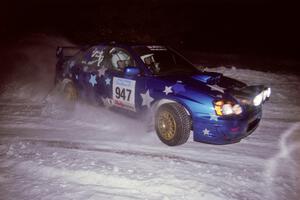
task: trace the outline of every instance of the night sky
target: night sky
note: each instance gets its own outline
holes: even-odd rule
[[[106,40],[151,42],[156,41],[166,43],[186,49],[212,53],[223,53],[256,54],[264,56],[291,58],[297,59],[299,48],[299,32],[296,27],[300,25],[297,6],[284,1],[280,3],[271,1],[254,1],[212,0],[208,1],[186,0],[173,1],[169,0],[149,0],[143,1],[139,0],[123,1],[117,0],[79,1],[56,1],[45,0],[43,1],[15,1],[1,2],[1,39],[7,43],[28,34],[36,32],[63,36],[78,44],[88,44]]]

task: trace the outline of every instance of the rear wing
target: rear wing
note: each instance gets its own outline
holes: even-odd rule
[[[58,46],[56,50],[56,57],[59,58],[64,58],[71,57],[78,53],[82,48],[83,47],[67,46],[62,47]]]

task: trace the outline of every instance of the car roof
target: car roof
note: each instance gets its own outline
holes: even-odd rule
[[[131,47],[136,46],[168,46],[166,45],[161,43],[153,42],[128,42],[112,41],[104,41],[106,42],[101,42],[97,43],[96,46],[101,45],[109,46],[107,45],[116,46],[127,46]],[[94,46],[95,46],[95,45],[91,45]]]

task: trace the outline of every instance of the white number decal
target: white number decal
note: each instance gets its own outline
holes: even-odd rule
[[[113,80],[113,101],[115,106],[124,108],[125,109],[131,110],[135,111],[135,87],[136,81],[134,80],[126,79],[122,78],[118,78],[114,77]]]
[[[130,100],[131,93],[131,89],[127,89],[123,88],[121,89],[120,87],[116,87],[115,90],[117,100],[118,99],[122,98],[124,102],[125,100],[128,101]]]

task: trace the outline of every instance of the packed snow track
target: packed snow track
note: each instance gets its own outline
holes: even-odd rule
[[[268,73],[242,69],[219,67],[210,70],[220,72],[226,75],[249,83],[264,84],[272,87],[272,95],[270,101],[264,105],[263,117],[259,127],[253,134],[238,143],[229,145],[212,145],[193,142],[192,135],[186,144],[175,147],[169,147],[160,142],[154,131],[149,131],[144,121],[124,116],[101,107],[80,102],[72,108],[56,103],[55,97],[47,95],[53,86],[50,77],[37,79],[30,81],[24,79],[9,83],[0,97],[0,199],[6,200],[11,199],[58,199],[87,199],[91,200],[108,199],[144,199],[171,200],[175,199],[208,200],[236,200],[245,199],[296,200],[300,197],[300,113],[299,92],[300,78],[293,75]],[[24,50],[44,48],[45,52],[50,54],[55,45],[47,39],[32,47]],[[51,67],[53,60],[34,59],[27,62],[31,64],[38,65],[45,62]],[[35,84],[37,80],[42,84]]]

